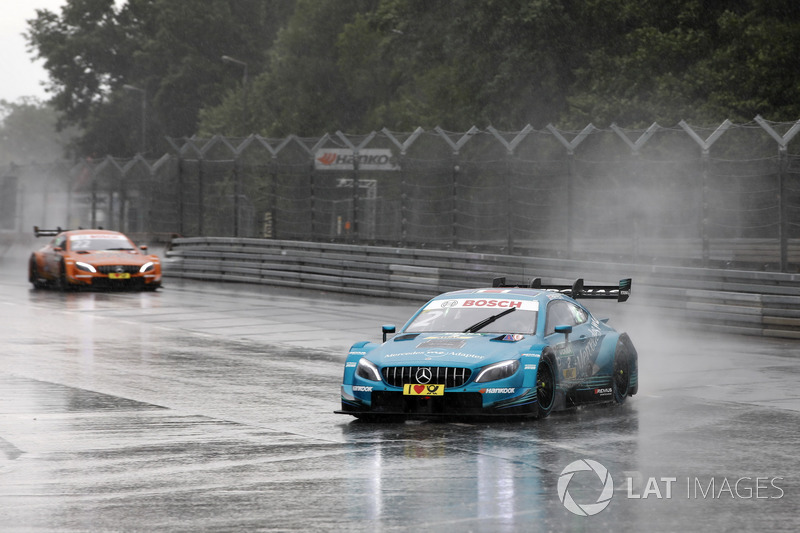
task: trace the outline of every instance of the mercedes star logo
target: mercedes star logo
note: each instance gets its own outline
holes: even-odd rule
[[[425,384],[429,383],[432,378],[432,372],[430,368],[422,367],[417,370],[415,376],[419,384]]]

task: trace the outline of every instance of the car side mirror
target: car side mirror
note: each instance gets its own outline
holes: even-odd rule
[[[146,251],[148,250],[148,246],[146,245],[140,245],[139,247],[142,251]]]
[[[573,330],[572,326],[568,325],[560,325],[555,327],[555,331],[556,333],[560,333],[565,335],[565,342],[566,344],[569,340],[569,335],[572,331]]]
[[[382,327],[383,341],[385,343],[387,339],[387,335],[396,333],[396,327],[393,325],[383,325]]]

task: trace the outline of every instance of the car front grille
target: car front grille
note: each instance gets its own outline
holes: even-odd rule
[[[135,265],[102,265],[97,267],[98,272],[105,274],[114,273],[124,273],[135,274],[139,272],[141,266]]]
[[[389,385],[397,387],[401,387],[406,384],[421,384],[417,377],[417,372],[421,369],[429,369],[431,374],[431,379],[426,383],[437,384],[445,384],[445,388],[453,388],[463,386],[469,379],[471,375],[471,370],[466,368],[438,367],[417,366],[386,367],[382,369],[382,376]]]

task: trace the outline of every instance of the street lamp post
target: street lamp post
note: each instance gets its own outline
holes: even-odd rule
[[[248,67],[246,62],[239,60],[227,55],[223,55],[221,58],[223,62],[236,64],[243,67],[242,94],[243,94],[242,103],[242,116],[243,120],[242,125],[245,136],[247,133],[247,126],[248,120],[247,114],[248,110],[247,101],[247,91],[248,71]]]
[[[141,151],[142,157],[146,152],[146,126],[147,104],[146,91],[138,87],[132,85],[126,84],[122,86],[125,90],[137,92],[141,93]]]

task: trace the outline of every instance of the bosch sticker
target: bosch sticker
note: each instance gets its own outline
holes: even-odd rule
[[[515,309],[530,311],[538,311],[539,306],[537,301],[521,300],[506,298],[461,298],[455,299],[434,300],[428,303],[424,310],[455,308],[476,308],[501,309],[517,308]]]

